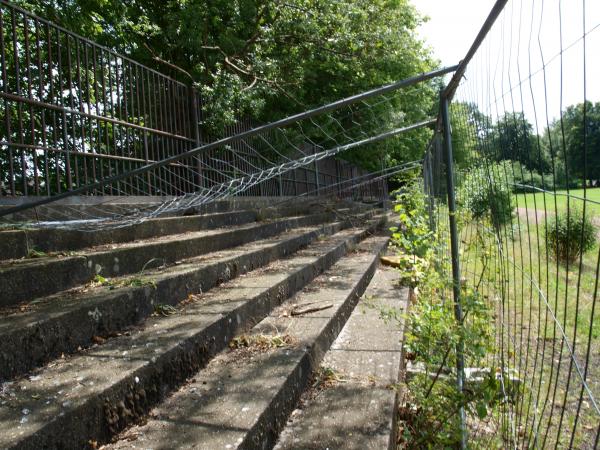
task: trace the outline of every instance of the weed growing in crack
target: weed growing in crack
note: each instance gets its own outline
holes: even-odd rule
[[[157,287],[156,282],[152,280],[142,277],[131,277],[123,279],[113,280],[107,278],[97,273],[93,278],[88,284],[87,287],[91,287],[106,286],[111,289],[115,289],[125,287],[140,287],[149,286],[156,290]]]

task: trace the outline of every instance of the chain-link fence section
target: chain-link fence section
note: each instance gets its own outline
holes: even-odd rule
[[[423,172],[432,228],[438,231],[446,262],[445,274],[454,292],[445,292],[446,300],[455,302],[457,322],[467,328],[470,318],[464,302],[473,292],[486,304],[493,320],[489,327],[494,337],[494,350],[488,353],[483,367],[472,367],[470,358],[460,359],[471,344],[468,339],[449,349],[457,366],[451,368],[463,399],[469,396],[474,373],[494,373],[500,389],[495,409],[484,418],[468,413],[461,422],[466,431],[462,448],[598,448],[600,429],[600,321],[598,317],[598,279],[600,272],[600,195],[597,159],[600,154],[600,93],[596,87],[600,72],[594,57],[600,47],[600,8],[587,2],[527,1],[499,1],[467,59],[442,95],[439,130],[424,159]]]

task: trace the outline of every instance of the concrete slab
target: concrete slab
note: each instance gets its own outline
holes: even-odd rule
[[[58,256],[21,260],[11,264],[0,265],[0,307],[13,305],[24,301],[51,294],[88,282],[97,274],[107,277],[121,276],[207,253],[244,244],[255,240],[272,236],[290,229],[328,222],[336,218],[332,212],[280,219],[264,223],[253,224],[173,235],[136,242],[95,247],[78,256]]]
[[[249,349],[238,349],[220,354],[204,369],[197,373],[191,381],[152,412],[152,417],[145,425],[129,429],[116,444],[108,445],[109,449],[139,448],[166,449],[177,448],[210,450],[227,449],[269,449],[301,393],[307,385],[312,370],[317,367],[323,354],[339,333],[372,275],[377,263],[378,254],[386,245],[388,237],[370,237],[357,246],[358,252],[352,252],[292,298],[286,302],[253,328],[251,335],[271,337],[287,336],[289,344],[262,351],[253,352]],[[298,316],[286,315],[291,309],[318,304],[331,304],[328,308]]]
[[[36,221],[45,220],[88,219],[129,213],[133,210],[150,210],[173,198],[168,196],[159,197],[147,196],[73,196],[51,203],[0,217],[0,223],[15,222],[29,222],[33,225]],[[185,210],[185,214],[202,214],[232,211],[243,209],[254,209],[267,207],[274,204],[287,205],[298,205],[313,202],[321,203],[331,201],[332,196],[301,197],[263,197],[243,196],[216,201]],[[0,197],[0,213],[13,206],[29,203],[45,197],[32,197]]]
[[[408,306],[408,289],[397,287],[398,275],[394,269],[387,267],[379,267],[367,290],[342,331],[324,358],[321,370],[332,378],[320,385],[324,388],[308,392],[281,434],[275,450],[307,449],[356,450],[374,450],[385,449],[396,450],[396,391],[389,388],[399,382],[404,324],[394,320],[385,322],[381,313],[394,308],[400,318]]]
[[[142,328],[112,339],[71,358],[59,359],[23,380],[4,384],[0,401],[0,448],[38,449],[43,448],[82,448],[91,442],[105,442],[115,433],[141,418],[148,409],[206,363],[211,356],[225,347],[234,335],[264,317],[269,311],[333,264],[368,233],[365,229],[343,231],[329,239],[317,243],[287,259],[281,260],[267,270],[254,272],[224,285],[219,289],[185,305],[180,312],[169,316],[149,318]],[[342,318],[338,315],[327,323],[337,323],[341,329]],[[322,335],[330,334],[331,326],[327,326]],[[354,288],[349,297],[357,295]]]
[[[144,286],[113,288],[106,286],[76,290],[44,298],[43,300],[21,305],[16,313],[6,312],[0,319],[0,340],[3,344],[0,348],[0,380],[6,380],[39,366],[64,353],[69,353],[92,344],[94,337],[110,335],[138,322],[153,313],[155,306],[161,304],[172,305],[187,298],[191,293],[206,292],[218,284],[256,269],[295,252],[313,242],[320,236],[330,236],[349,226],[349,222],[336,222],[331,224],[303,229],[230,249],[201,256],[162,270],[149,270],[142,278]],[[376,226],[377,220],[369,226]]]
[[[9,231],[0,231],[0,260],[23,258],[27,256],[30,250],[46,252],[74,251],[105,244],[129,242],[167,235],[177,234],[207,229],[244,224],[256,221],[257,217],[256,211],[236,211],[231,212],[208,214],[200,216],[190,216],[150,219],[144,222],[127,227],[89,232],[56,228],[28,229]]]

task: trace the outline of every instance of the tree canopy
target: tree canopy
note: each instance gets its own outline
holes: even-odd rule
[[[562,125],[559,120],[553,125],[558,134],[564,130],[564,141],[567,155],[558,155],[566,160],[568,169],[571,175],[582,180],[600,180],[600,103],[585,102],[585,112],[583,103],[567,107],[562,117]]]
[[[424,19],[407,0],[246,0],[16,0],[17,4],[93,40],[127,55],[140,62],[197,85],[202,93],[206,125],[218,129],[237,118],[246,117],[267,121],[433,69],[436,65],[428,50],[416,35],[416,28]],[[395,107],[401,109],[406,120],[422,120],[433,106],[437,92],[432,88],[409,93]],[[388,163],[420,157],[430,133],[422,131],[411,134],[412,140],[406,139],[389,151]]]

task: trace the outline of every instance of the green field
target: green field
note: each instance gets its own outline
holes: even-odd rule
[[[569,200],[569,207],[582,209],[584,202],[584,189],[573,189],[568,191],[568,196],[566,190],[559,190],[554,193],[538,193],[518,194],[516,200],[519,208],[526,208],[531,211],[535,210],[542,211],[545,209],[549,212],[555,213],[555,211],[562,212],[567,212],[567,200]],[[589,188],[585,191],[586,205],[586,215],[595,216],[600,216],[600,188]]]
[[[547,405],[541,413],[548,417],[560,414],[560,408],[566,408],[566,421],[562,427],[571,428],[582,386],[575,376],[566,393],[567,380],[572,374],[568,367],[571,355],[564,347],[563,332],[574,351],[574,357],[583,368],[585,364],[588,342],[591,338],[587,379],[600,379],[600,321],[591,319],[597,317],[596,271],[598,244],[583,256],[581,267],[577,261],[568,266],[555,260],[547,251],[542,225],[536,225],[533,221],[513,220],[512,224],[501,230],[502,241],[495,240],[493,229],[475,222],[466,222],[461,229],[462,257],[462,274],[469,283],[479,286],[478,292],[496,305],[496,333],[508,366],[515,368],[527,387],[521,403],[516,405],[516,415],[524,414],[529,404]],[[593,440],[598,418],[592,408],[582,408],[573,448],[586,448]],[[528,211],[533,211],[533,194],[518,195],[518,208],[524,208],[526,197]],[[559,448],[569,447],[570,433],[562,433],[559,439]],[[557,195],[557,207],[558,211],[566,211],[566,196]],[[546,194],[547,210],[554,212],[554,205],[553,194]],[[588,203],[590,214],[600,216],[600,205]],[[551,440],[559,433],[556,419],[550,427]],[[543,194],[536,194],[537,210],[543,211]],[[600,198],[600,189],[587,191],[589,199]],[[594,384],[590,388],[597,397],[600,393],[600,385]],[[572,200],[570,205],[582,205],[582,201]],[[583,196],[583,189],[570,193]],[[525,425],[531,432],[531,422]],[[500,250],[497,242],[502,242]]]

